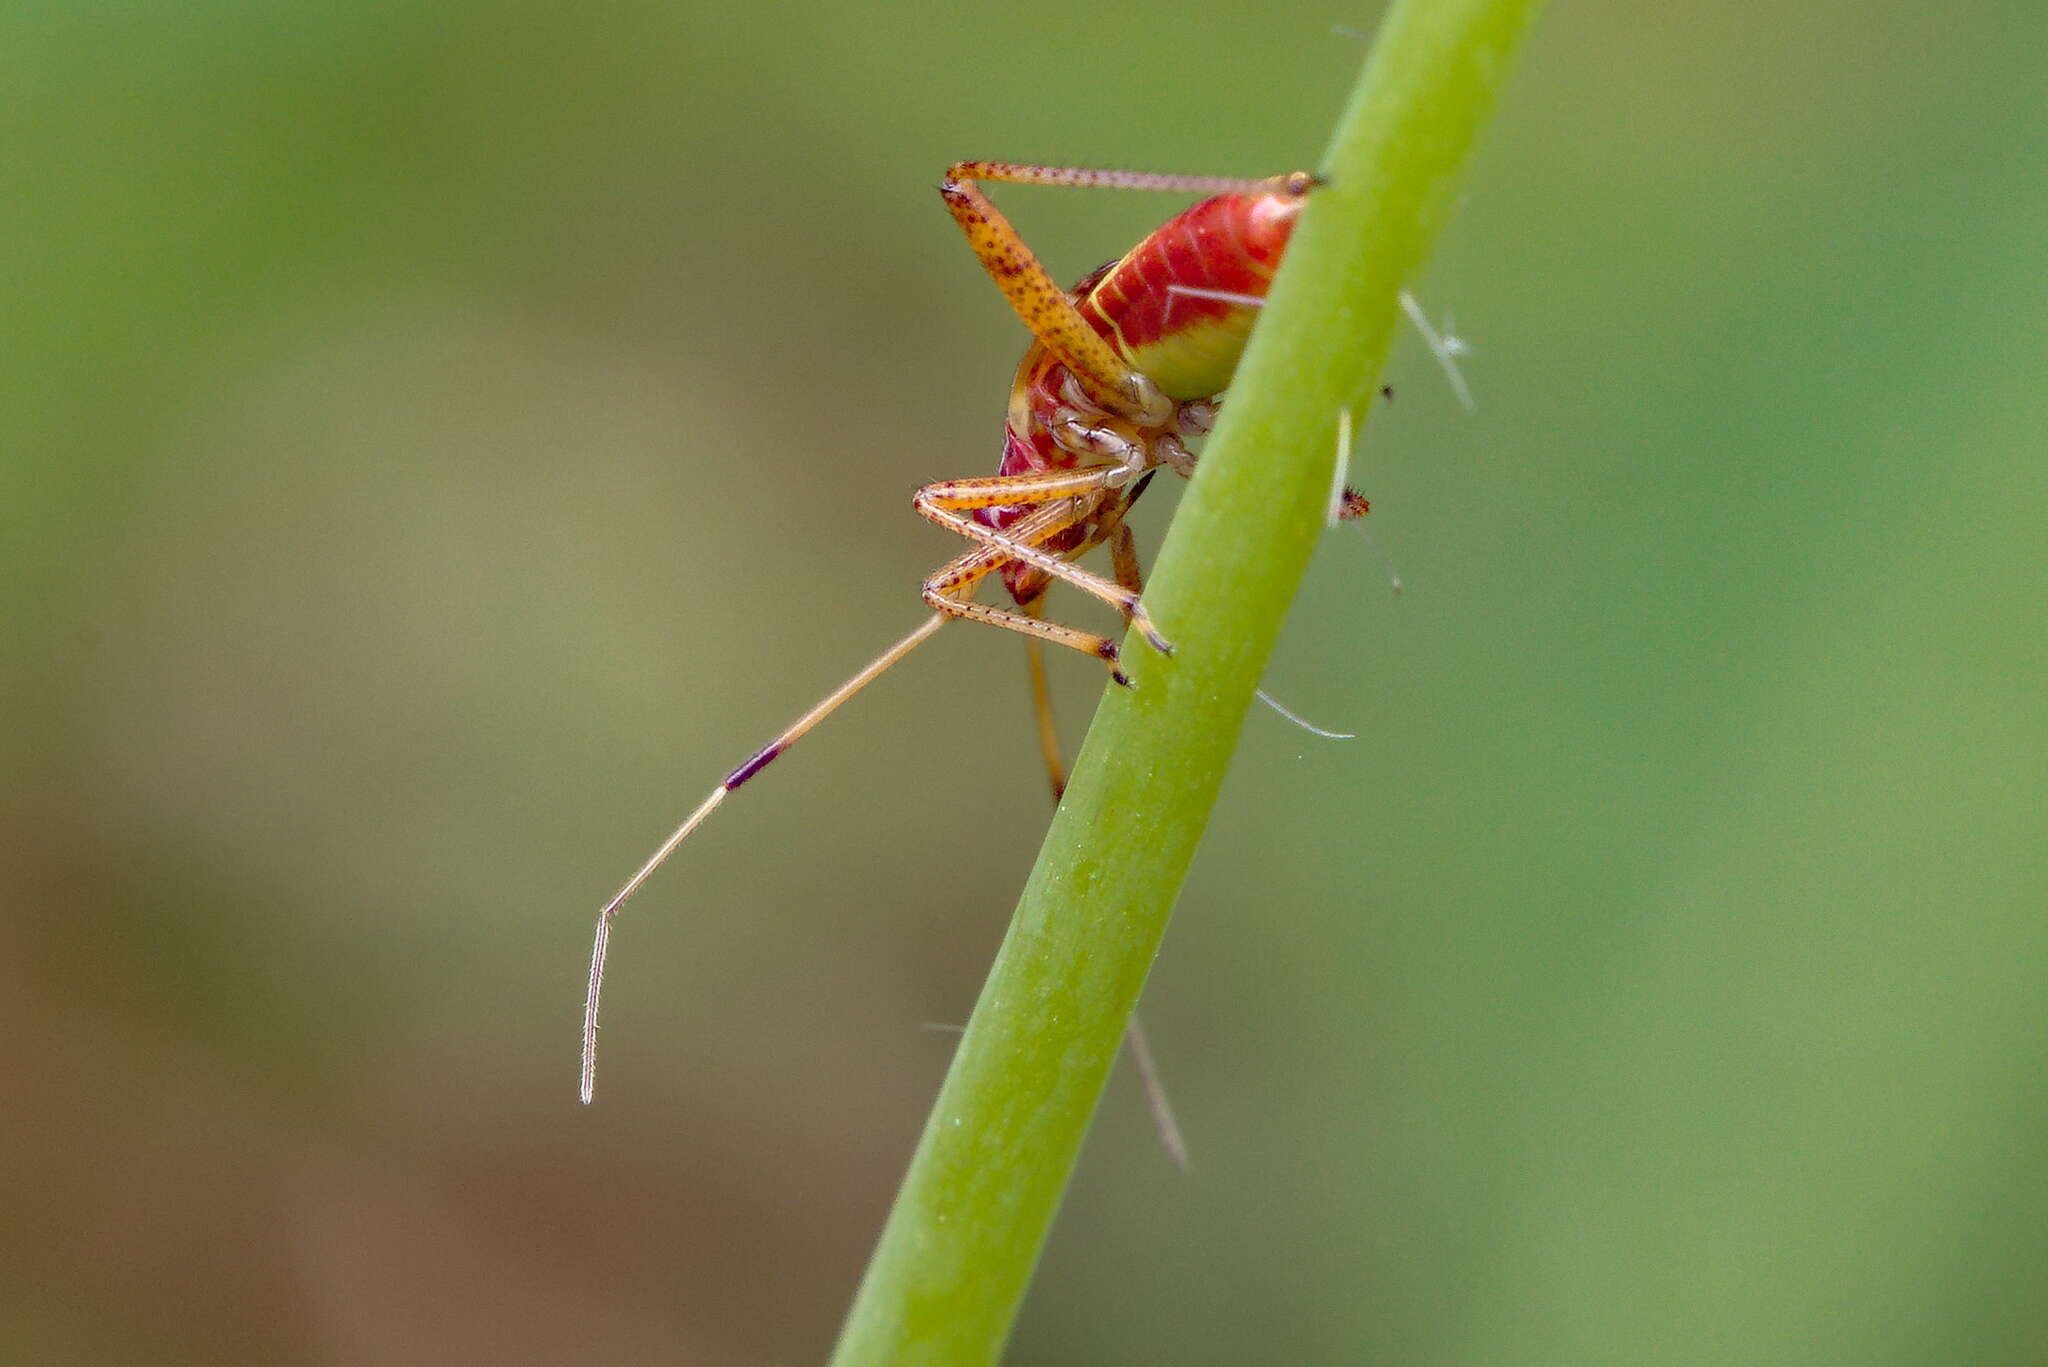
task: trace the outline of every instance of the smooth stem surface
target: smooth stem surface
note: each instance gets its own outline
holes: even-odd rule
[[[1398,290],[1417,272],[1449,213],[1461,172],[1542,0],[1402,0],[1390,11],[1322,169],[1330,183],[1314,193],[1208,448],[1164,546],[1145,601],[1178,653],[1162,661],[1134,639],[1125,654],[1135,690],[1110,688],[945,1082],[832,1359],[834,1367],[966,1367],[998,1360],[1219,787],[1243,718],[1329,509],[1338,412],[1349,407],[1362,428],[1395,322]]]

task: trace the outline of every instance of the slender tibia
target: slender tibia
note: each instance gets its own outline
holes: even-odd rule
[[[1120,653],[1116,642],[1109,637],[1049,622],[1033,615],[967,600],[963,595],[973,584],[988,574],[993,566],[978,562],[976,552],[970,552],[928,577],[924,587],[924,600],[939,612],[1007,629],[1085,653],[1108,664],[1113,682],[1128,686],[1130,681],[1120,666]]]
[[[948,172],[949,178],[1072,188],[1098,188],[1210,195],[1220,194],[1305,193],[1320,182],[1312,173],[1296,172],[1265,178],[1237,178],[1154,173],[1115,169],[1095,169],[985,161],[968,161],[955,164]]]
[[[1117,643],[1110,638],[1042,620],[1035,611],[1007,610],[969,601],[979,582],[1015,559],[1012,550],[1031,550],[1038,542],[1065,531],[1091,513],[1086,498],[1060,500],[1036,510],[1010,528],[999,544],[978,544],[930,574],[923,583],[924,601],[941,612],[994,625],[1089,654],[1108,663],[1113,681],[1127,685],[1129,681],[1120,668]],[[1079,554],[1094,542],[1075,548]]]
[[[1145,632],[1159,650],[1170,653],[1171,647],[1157,638],[1137,598],[1126,589],[1055,554],[1010,542],[1003,534],[936,500],[921,501],[917,509],[922,516],[968,539],[990,546],[1004,558],[1026,564],[1046,575],[1069,583],[1115,608]]]
[[[618,911],[722,802],[725,796],[759,772],[845,702],[923,643],[950,619],[949,614],[937,612],[828,695],[730,773],[605,904],[597,915],[582,1031],[580,1098],[586,1105],[593,1099],[599,1005],[612,923]]]
[[[1162,654],[1172,654],[1172,645],[1157,631],[1136,592],[1072,563],[1070,559],[1046,551],[964,515],[966,510],[1068,498],[1087,503],[1090,491],[1108,490],[1130,477],[1128,467],[1109,466],[1074,472],[991,477],[986,479],[950,481],[922,487],[913,500],[918,514],[964,537],[999,551],[1003,557],[1070,584],[1116,608]],[[1085,507],[1071,521],[1079,521],[1094,510]]]
[[[1042,644],[1036,637],[1026,637],[1025,642],[1029,683],[1033,712],[1052,796],[1056,804],[1062,799],[1066,785],[1066,773],[1053,712]],[[1021,610],[1033,616],[1042,614],[1044,599],[1042,595],[1022,605]]]

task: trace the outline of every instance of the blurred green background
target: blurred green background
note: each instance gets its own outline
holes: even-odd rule
[[[0,1122],[0,1361],[31,1363],[817,1362],[825,1355],[947,1058],[936,1023],[963,1020],[1047,817],[1014,640],[953,630],[725,810],[621,923],[598,1105],[574,1104],[575,1034],[590,912],[724,769],[917,617],[916,578],[954,547],[907,508],[915,482],[990,470],[1021,332],[958,241],[932,187],[964,155],[1258,175],[1314,162],[1377,13],[1318,4],[748,7],[657,3],[15,4],[0,18],[4,565],[0,1010],[10,1063]],[[2048,14],[2030,3],[1639,6],[1557,3],[1542,24],[1420,297],[1474,343],[1468,416],[1410,336],[1354,472],[1376,512],[1325,544],[1268,682],[1291,707],[1361,739],[1324,743],[1256,710],[1146,1003],[1195,1158],[1186,1178],[1162,1159],[1129,1076],[1115,1079],[1011,1353],[1024,1363],[2004,1363],[2048,1360],[2044,950],[2048,492],[2042,463]],[[1003,201],[1062,276],[1117,254],[1174,206],[1148,197],[1013,191]],[[1102,680],[1056,661],[1070,749]],[[1140,526],[1153,547],[1175,492],[1160,490]]]

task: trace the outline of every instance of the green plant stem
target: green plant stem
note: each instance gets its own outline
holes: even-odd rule
[[[1362,429],[1395,322],[1398,290],[1416,274],[1439,233],[1478,132],[1491,113],[1542,0],[1400,0],[1388,15],[1322,170],[1330,183],[1314,192],[1215,432],[1162,550],[1145,602],[1178,651],[1162,660],[1133,640],[1126,655],[1135,689],[1109,689],[933,1111],[832,1359],[834,1367],[970,1366],[998,1359],[1236,743],[1240,725],[1329,510],[1339,412],[1349,410]]]

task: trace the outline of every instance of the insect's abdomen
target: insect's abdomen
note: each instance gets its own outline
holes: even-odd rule
[[[1151,234],[1096,282],[1081,302],[1083,314],[1168,396],[1182,400],[1212,397],[1227,389],[1303,202],[1298,195],[1222,195],[1195,205]]]

